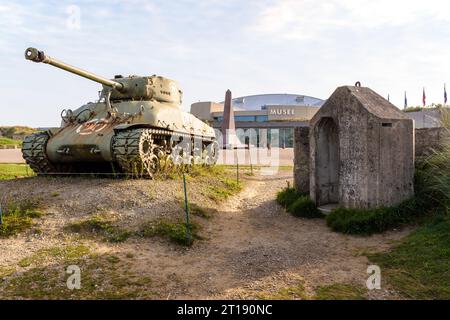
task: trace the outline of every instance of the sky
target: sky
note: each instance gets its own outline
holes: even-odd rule
[[[61,109],[76,108],[97,98],[101,85],[46,65],[32,63],[24,59],[25,48],[32,46],[44,51],[48,55],[111,79],[116,74],[161,75],[178,81],[184,92],[183,110],[189,111],[191,103],[199,101],[223,101],[227,89],[232,90],[234,97],[268,93],[287,93],[307,95],[327,99],[338,86],[351,85],[358,81],[391,100],[398,108],[403,108],[404,92],[407,91],[409,105],[416,106],[422,104],[422,88],[426,89],[427,103],[443,103],[443,86],[447,81],[450,91],[450,2],[445,0],[418,1],[414,0],[327,0],[122,0],[20,1],[0,0],[0,125],[24,125],[36,127],[59,126]]]

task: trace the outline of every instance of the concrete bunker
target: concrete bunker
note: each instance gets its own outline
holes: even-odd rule
[[[414,156],[414,123],[393,105],[369,88],[347,86],[338,88],[327,101],[311,121],[309,138],[310,148],[310,195],[318,206],[341,206],[351,208],[369,208],[395,205],[413,196]]]

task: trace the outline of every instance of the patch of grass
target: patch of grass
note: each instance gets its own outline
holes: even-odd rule
[[[368,255],[370,261],[380,266],[383,274],[389,283],[404,297],[414,299],[429,299],[450,300],[450,217],[446,216],[441,216],[427,223],[420,227],[405,239],[403,243],[398,246],[391,251],[386,253],[377,253]]]
[[[8,277],[13,274],[17,270],[13,267],[7,266],[0,266],[0,284],[3,279]]]
[[[312,296],[307,294],[304,284],[300,282],[297,285],[279,289],[278,291],[274,293],[260,292],[256,295],[258,299],[265,300],[367,300],[366,291],[362,288],[347,284],[334,284],[317,288],[315,294]]]
[[[19,177],[30,177],[35,176],[35,174],[28,165],[22,164],[0,164],[0,180],[6,180],[15,179]]]
[[[3,299],[65,299],[145,299],[154,298],[155,295],[152,290],[152,279],[132,271],[127,263],[123,261],[120,257],[113,255],[90,255],[79,258],[68,257],[70,258],[62,257],[55,263],[50,264],[46,266],[40,266],[34,267],[20,274],[16,274],[10,279],[0,286],[0,297]],[[81,271],[81,290],[72,290],[68,289],[66,284],[69,276],[66,272],[66,268],[70,265],[78,265]]]
[[[93,235],[101,235],[105,241],[110,242],[116,243],[126,241],[132,234],[132,232],[121,228],[115,225],[113,221],[102,215],[96,215],[84,220],[68,224],[64,229],[71,232],[82,234]]]
[[[0,137],[0,145],[15,145],[19,146],[22,145],[22,141],[18,140],[14,140],[6,137]]]
[[[242,182],[238,183],[236,180],[228,178],[221,178],[219,184],[221,185],[210,186],[209,189],[210,190],[209,197],[216,202],[227,199],[229,197],[241,191],[242,189]]]
[[[315,300],[367,300],[366,291],[362,288],[347,284],[334,284],[326,286],[320,287],[316,289],[316,293],[314,297]]]
[[[214,211],[216,211],[214,209],[204,208],[194,203],[189,203],[189,207],[190,211],[191,214],[205,219],[211,219]],[[184,200],[181,204],[183,211],[185,210],[185,205]]]
[[[200,227],[196,222],[191,221],[189,227],[191,236],[189,240],[187,238],[187,229],[188,225],[186,223],[179,221],[175,222],[163,219],[159,220],[150,222],[145,225],[141,232],[142,236],[147,237],[153,237],[158,236],[166,238],[175,243],[186,246],[191,246],[196,239],[198,240],[203,239],[198,234]]]
[[[305,291],[305,288],[303,284],[299,283],[298,285],[290,287],[279,289],[278,292],[272,294],[264,293],[258,293],[257,295],[258,299],[263,300],[307,300],[308,296]]]
[[[190,177],[200,177],[198,176],[205,177],[219,177],[224,175],[225,173],[225,167],[220,165],[211,166],[207,167],[207,166],[196,165],[191,168],[191,170],[189,174]]]
[[[44,248],[38,251],[32,255],[21,260],[18,264],[21,267],[28,267],[32,265],[40,265],[46,261],[51,259],[59,261],[72,261],[82,257],[88,255],[90,252],[89,248],[83,245],[70,245],[72,246]]]
[[[7,238],[15,235],[28,229],[34,225],[33,220],[42,216],[42,213],[39,209],[39,204],[30,200],[19,204],[14,203],[4,204],[2,206],[2,224],[0,224],[0,238]]]

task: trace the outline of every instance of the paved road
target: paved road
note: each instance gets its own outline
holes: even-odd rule
[[[223,150],[219,155],[218,164],[235,165],[238,161],[240,165],[245,165],[274,166],[293,166],[294,152],[292,148],[285,149],[273,148],[271,150],[260,148],[256,148],[254,149],[246,150],[242,149],[238,150]]]
[[[220,152],[218,164],[234,165],[239,161],[239,165],[250,165],[250,163],[254,165],[271,166],[292,166],[293,164],[294,153],[292,148],[288,149],[283,149],[273,148],[270,150],[266,149],[236,150],[224,150]],[[0,163],[24,163],[20,149],[0,149]]]
[[[23,163],[25,162],[23,158],[22,159],[22,154],[20,149],[0,149],[0,163]]]

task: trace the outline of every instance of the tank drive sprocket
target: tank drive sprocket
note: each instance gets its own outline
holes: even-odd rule
[[[39,132],[28,136],[24,139],[22,147],[22,151],[23,157],[32,170],[39,175],[43,174],[47,174],[57,172],[57,168],[50,162],[46,154],[46,149],[47,143],[50,137],[48,133],[44,132]]]

